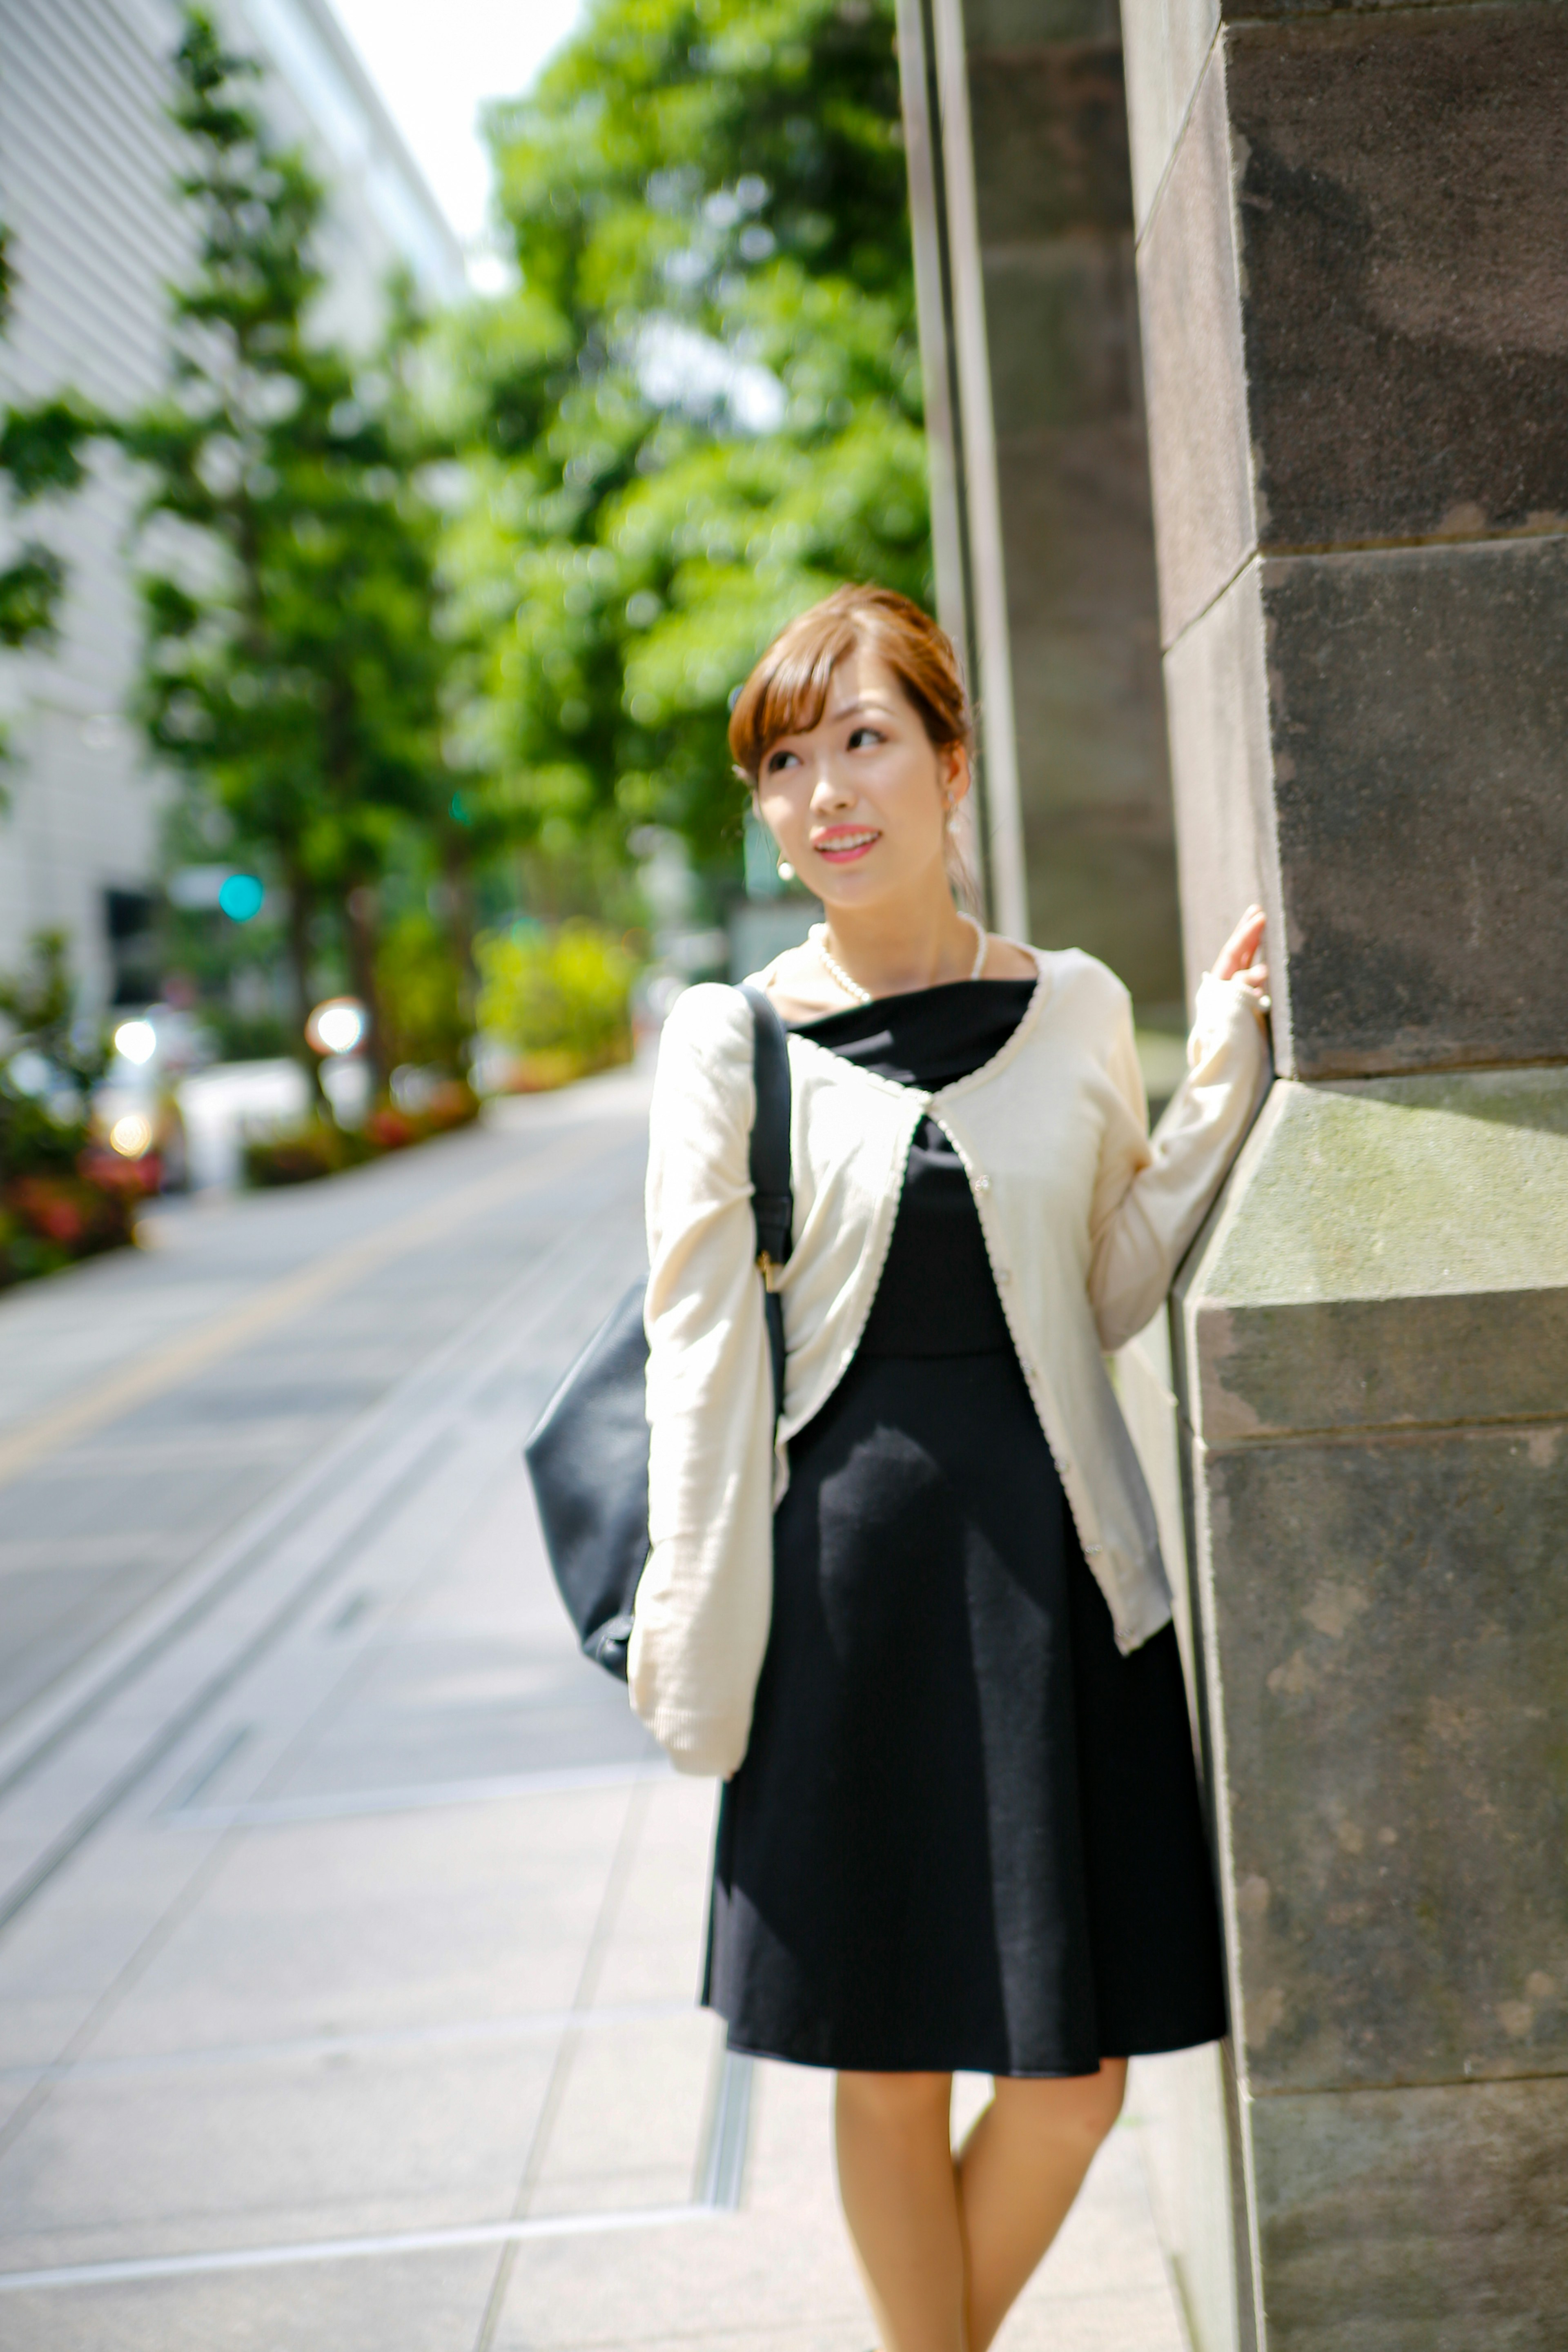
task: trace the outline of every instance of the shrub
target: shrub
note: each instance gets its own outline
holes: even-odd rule
[[[445,1080],[435,1087],[427,1101],[416,1108],[384,1102],[377,1106],[367,1118],[363,1133],[381,1151],[398,1150],[469,1123],[479,1115],[479,1097],[463,1080]]]
[[[6,1184],[0,1199],[0,1286],[57,1271],[79,1259],[125,1244],[133,1239],[132,1208],[143,1187],[121,1181],[110,1188],[84,1175],[50,1173],[18,1177]]]
[[[0,1182],[32,1175],[65,1175],[75,1171],[79,1158],[89,1139],[84,1104],[62,1093],[58,1108],[23,1094],[0,1073]]]
[[[242,1170],[247,1184],[262,1190],[310,1181],[332,1174],[376,1156],[374,1148],[363,1132],[344,1130],[324,1114],[315,1114],[296,1126],[247,1140],[242,1151]]]
[[[10,1033],[0,1051],[0,1287],[45,1274],[133,1240],[133,1206],[161,1181],[155,1158],[130,1163],[93,1143],[88,1097],[107,1057],[103,1040],[93,1028],[79,1028],[73,1016],[74,990],[64,933],[37,933],[29,943],[27,966],[19,976],[0,975],[0,1013]]]
[[[632,1048],[630,993],[637,965],[616,935],[600,926],[572,921],[552,933],[521,926],[480,938],[475,948],[481,982],[478,1007],[480,1031],[516,1051],[521,1062],[515,1081],[521,1089],[552,1085],[629,1059]]]
[[[360,1129],[342,1129],[330,1118],[320,1114],[276,1135],[250,1139],[243,1152],[244,1176],[250,1187],[267,1189],[315,1181],[468,1124],[479,1114],[479,1099],[463,1081],[439,1083],[426,1106],[413,1111],[384,1099],[372,1109]]]
[[[91,1086],[101,1075],[107,1060],[106,1041],[94,1030],[79,1031],[73,1014],[75,991],[65,933],[56,930],[36,932],[28,942],[26,964],[18,974],[0,974],[0,1023],[7,1033],[0,1052],[0,1185],[26,1176],[72,1174],[89,1140],[88,1102]]]

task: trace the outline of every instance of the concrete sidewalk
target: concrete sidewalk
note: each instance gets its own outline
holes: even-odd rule
[[[511,1134],[466,1139],[405,1198],[337,1190],[272,1205],[267,1272],[231,1276],[224,1315],[305,1286],[229,1369],[225,1444],[252,1464],[226,1522],[212,1500],[174,1580],[106,1604],[52,1682],[36,1683],[0,1743],[0,1853],[14,1915],[0,1938],[0,2342],[18,2351],[489,2352],[620,2347],[865,2352],[872,2339],[833,2202],[825,2076],[724,2060],[714,2022],[694,2008],[713,1790],[669,1774],[609,1682],[577,1659],[550,1585],[516,1453],[531,1412],[637,1262],[637,1099],[628,1094],[591,1129],[553,1111]],[[1130,2124],[1112,2137],[1077,2212],[1002,2341],[1015,2352],[1182,2352]],[[46,1614],[51,1527],[69,1559],[126,1504],[121,1467],[142,1444],[157,1465],[140,1486],[151,1525],[182,1527],[184,1483],[201,1466],[198,1403],[216,1375],[200,1368],[39,1458],[26,1478],[28,1622]],[[435,1179],[471,1206],[335,1290],[363,1391],[304,1443],[281,1444],[289,1391],[321,1393],[331,1359],[308,1224],[327,1217],[334,1253],[418,1212]],[[25,1323],[52,1413],[134,1361],[67,1281],[0,1305],[0,1343]],[[200,1315],[159,1288],[193,1287],[175,1251],[129,1270],[127,1325],[175,1338],[210,1318],[223,1250],[216,1248]],[[426,1301],[420,1344],[407,1340],[409,1299]]]

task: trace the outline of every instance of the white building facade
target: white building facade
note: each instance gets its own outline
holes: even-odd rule
[[[174,0],[0,0],[0,205],[16,282],[10,331],[0,342],[0,403],[33,401],[68,384],[110,411],[153,397],[165,381],[167,286],[185,269],[189,237],[173,191],[180,142],[164,115],[182,14]],[[125,715],[137,666],[140,629],[130,537],[136,495],[129,469],[110,455],[95,459],[91,481],[73,499],[23,518],[63,556],[70,572],[58,642],[52,653],[0,656],[0,695],[16,755],[0,818],[0,970],[15,967],[30,933],[48,925],[67,929],[89,1002],[132,1001],[145,990],[137,953],[155,866],[161,787]],[[300,143],[331,192],[322,259],[330,279],[322,326],[355,343],[374,338],[386,273],[404,262],[432,302],[457,297],[464,284],[461,249],[324,0],[229,0],[216,11],[229,38],[267,68],[258,100],[280,140]]]

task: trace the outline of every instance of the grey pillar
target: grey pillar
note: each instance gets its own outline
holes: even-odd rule
[[[900,29],[931,428],[940,602],[945,623],[967,642],[981,703],[988,874],[995,919],[1047,945],[1077,944],[1103,956],[1126,979],[1145,1017],[1180,1009],[1182,977],[1133,261],[1132,213],[1120,36],[1114,0],[900,0]]]
[[[1165,1362],[1158,1332],[1123,1360],[1123,1382],[1189,1566],[1180,1610],[1194,1664],[1232,1970],[1234,2058],[1170,2062],[1160,2074],[1162,2209],[1200,2352],[1542,2352],[1568,2341],[1568,10],[1550,4],[1342,9],[1259,0],[1233,23],[1208,0],[1123,0],[1162,618],[1189,974],[1202,969],[1247,897],[1268,906],[1279,1081],[1180,1285]]]

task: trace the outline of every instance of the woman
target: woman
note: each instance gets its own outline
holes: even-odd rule
[[[1218,1933],[1170,1604],[1150,1503],[1101,1360],[1154,1315],[1255,1109],[1265,1069],[1262,913],[1250,911],[1200,989],[1189,1074],[1151,1145],[1126,991],[1094,959],[991,938],[953,903],[952,824],[970,784],[968,709],[950,644],[916,606],[885,591],[847,588],[790,625],[736,700],[730,742],[783,856],[823,903],[826,920],[759,977],[790,1031],[795,1243],[781,1278],[788,1365],[777,1433],[748,1187],[752,1017],[738,991],[692,988],[666,1025],[653,1103],[649,1181],[650,1556],[637,1599],[629,1669],[634,1705],[683,1769],[723,1776],[704,2000],[726,2019],[731,2048],[835,2069],[837,2172],[849,2231],[887,2352],[983,2352],[1054,2236],[1121,2105],[1129,2057],[1218,2038],[1226,2019]],[[992,2074],[994,2097],[954,2158],[948,2119],[953,2070]]]

